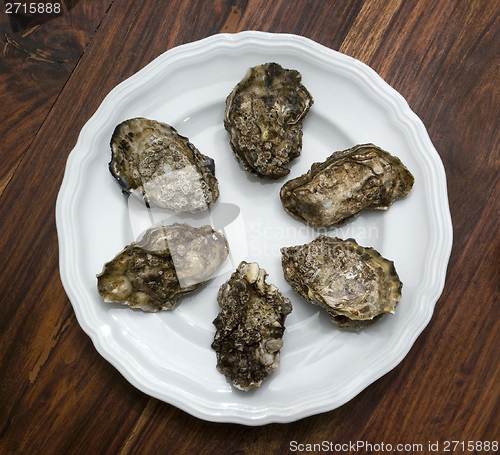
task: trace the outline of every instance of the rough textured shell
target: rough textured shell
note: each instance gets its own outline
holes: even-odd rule
[[[129,194],[134,191],[141,195],[148,206],[152,204],[164,208],[168,208],[178,212],[195,212],[207,209],[210,203],[215,202],[219,196],[218,183],[215,177],[215,165],[212,159],[200,153],[188,139],[178,134],[174,128],[166,124],[143,118],[135,118],[124,121],[116,127],[111,139],[112,158],[109,164],[110,171],[124,192]]]
[[[334,323],[343,328],[359,329],[373,323],[385,313],[393,313],[401,298],[402,284],[396,272],[393,262],[383,258],[375,249],[362,247],[353,239],[344,240],[321,235],[313,241],[304,245],[282,248],[282,263],[285,279],[291,284],[292,288],[312,304],[319,305],[326,309]]]
[[[213,323],[217,329],[212,348],[217,352],[217,369],[232,381],[236,388],[246,391],[259,386],[278,367],[283,339],[285,318],[293,310],[290,301],[280,293],[276,286],[266,283],[267,272],[256,263],[247,263],[243,261],[227,282],[220,287],[217,298],[221,311]]]
[[[414,177],[398,158],[372,144],[361,144],[347,150],[333,153],[324,163],[314,163],[307,173],[285,183],[280,192],[281,201],[286,211],[295,218],[307,224],[317,227],[340,225],[364,209],[374,209],[387,210],[395,200],[408,195],[414,183]]]
[[[98,290],[106,302],[116,302],[146,311],[158,311],[164,309],[172,309],[181,295],[193,291],[203,285],[215,272],[228,256],[229,248],[225,237],[219,232],[214,230],[209,226],[195,228],[187,224],[175,224],[167,226],[157,226],[150,228],[139,242],[130,244],[112,260],[104,265],[102,273],[98,275]]]
[[[278,63],[267,63],[250,69],[242,81],[238,83],[226,100],[224,126],[231,136],[230,145],[237,158],[243,165],[246,171],[263,177],[275,179],[287,175],[290,171],[285,166],[300,154],[302,146],[302,125],[305,117],[313,103],[313,98],[301,82],[301,76],[298,71],[283,69]]]

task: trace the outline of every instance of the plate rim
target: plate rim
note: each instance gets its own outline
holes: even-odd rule
[[[74,309],[79,324],[89,336],[100,355],[113,365],[133,386],[149,395],[173,405],[199,418],[210,421],[256,425],[291,422],[312,415],[332,410],[351,400],[369,385],[391,370],[403,360],[420,334],[428,324],[444,287],[447,268],[452,246],[453,236],[444,166],[420,118],[413,112],[404,98],[372,69],[358,60],[322,45],[308,38],[294,34],[245,31],[233,34],[217,34],[169,49],[144,67],[111,90],[96,111],[81,130],[76,144],[68,157],[64,176],[56,203],[56,225],[58,234],[61,281]],[[150,79],[154,79],[164,65],[170,61],[177,61],[208,48],[222,45],[237,46],[244,42],[262,46],[272,42],[296,48],[298,52],[313,53],[327,62],[331,60],[344,66],[347,72],[352,71],[378,90],[388,107],[398,114],[397,118],[412,137],[425,158],[429,175],[426,184],[437,190],[432,201],[436,216],[433,220],[432,235],[433,258],[425,258],[426,275],[422,282],[426,287],[425,291],[415,296],[430,302],[421,307],[425,310],[419,325],[413,327],[411,334],[392,357],[361,383],[354,387],[340,399],[328,401],[321,404],[315,403],[297,410],[290,406],[279,408],[266,408],[253,413],[243,412],[237,407],[218,412],[203,403],[199,398],[189,403],[172,394],[163,396],[144,384],[139,383],[128,365],[114,356],[101,332],[89,322],[84,308],[79,302],[79,294],[84,295],[74,269],[68,266],[76,253],[75,243],[76,232],[71,220],[77,205],[70,203],[78,191],[77,183],[80,179],[85,158],[82,153],[92,140],[88,133],[112,105],[125,99],[131,87],[137,84],[143,85]]]

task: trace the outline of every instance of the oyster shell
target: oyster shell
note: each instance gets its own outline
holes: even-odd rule
[[[217,354],[217,369],[232,381],[234,387],[245,391],[260,387],[261,383],[279,366],[280,350],[283,344],[282,338],[285,328],[284,324],[286,316],[293,310],[289,299],[282,295],[276,286],[266,283],[267,272],[256,263],[248,263],[243,260],[227,282],[220,287],[217,298],[221,311],[213,322],[217,330],[212,345]]]
[[[299,155],[302,147],[302,125],[305,117],[313,103],[313,98],[301,82],[301,76],[298,71],[285,69],[276,63],[267,63],[250,69],[242,80],[236,86],[227,98],[224,122],[225,129],[231,134],[230,145],[237,158],[242,164],[247,172],[274,179],[287,175],[291,171],[284,166]]]
[[[215,202],[219,195],[218,182],[215,176],[215,165],[212,159],[200,153],[188,139],[178,134],[176,130],[167,124],[144,118],[133,118],[123,122],[116,127],[111,139],[112,158],[109,164],[110,171],[118,182],[123,192],[129,194],[133,191],[137,192],[144,200],[148,207],[153,204],[159,207],[171,209],[177,212],[195,212],[207,209],[210,203]]]
[[[290,215],[307,224],[317,227],[333,226],[344,223],[350,218],[356,216],[362,209],[372,209],[387,210],[396,199],[408,195],[414,183],[414,177],[398,158],[372,144],[361,144],[347,150],[333,153],[325,162],[313,164],[310,170],[301,176],[286,182],[281,189],[280,195],[283,206]]]
[[[203,285],[215,272],[228,256],[229,249],[225,236],[208,226],[196,228],[186,224],[175,223],[168,226],[161,225],[150,228],[139,242],[132,242],[112,260],[104,265],[102,273],[98,275],[98,290],[106,302],[117,302],[131,307],[153,312],[165,309],[172,309],[181,295],[193,291]]]
[[[385,313],[393,313],[401,298],[402,284],[396,272],[393,262],[382,257],[375,249],[362,247],[353,239],[344,240],[321,235],[313,241],[304,245],[282,248],[282,265],[285,278],[291,285],[293,289],[311,303],[325,308],[333,322],[342,328],[359,329],[373,323]]]

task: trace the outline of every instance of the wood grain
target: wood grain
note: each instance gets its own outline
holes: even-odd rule
[[[419,444],[449,440],[500,441],[500,358],[498,354],[500,306],[500,180],[500,84],[500,4],[486,0],[369,0],[345,1],[183,0],[138,2],[131,0],[82,0],[60,17],[26,30],[13,31],[7,15],[1,12],[0,98],[3,141],[0,150],[0,291],[2,307],[0,322],[0,454],[101,454],[197,453],[210,454],[290,454],[290,441],[308,444],[358,442]],[[54,210],[66,160],[82,127],[112,88],[171,47],[218,33],[236,32],[250,29],[303,35],[366,62],[407,99],[411,108],[420,116],[445,166],[454,231],[454,247],[448,268],[446,285],[431,320],[403,362],[341,408],[292,423],[253,427],[205,422],[136,390],[98,354],[87,335],[82,331],[60,282]]]
[[[3,7],[0,16],[0,46],[1,50],[0,67],[0,105],[4,108],[0,109],[0,122],[3,128],[2,157],[0,164],[0,196],[7,185],[25,153],[65,84],[98,26],[108,6],[107,2],[98,2],[93,5],[84,5],[49,22],[42,24],[36,24],[29,28],[20,30],[12,24]]]

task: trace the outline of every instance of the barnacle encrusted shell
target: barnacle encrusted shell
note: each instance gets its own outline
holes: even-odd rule
[[[229,248],[226,239],[220,232],[213,230],[211,226],[193,227],[187,224],[174,224],[166,226],[159,225],[148,229],[140,241],[127,246],[115,258],[104,265],[102,273],[98,275],[98,290],[106,302],[117,302],[131,307],[153,312],[172,309],[181,295],[193,291],[203,285],[215,272],[228,256]]]
[[[134,191],[144,198],[145,204],[171,209],[177,212],[194,212],[206,210],[210,204],[216,201],[219,195],[218,182],[215,176],[215,165],[213,160],[199,152],[187,138],[182,136],[170,125],[145,118],[133,118],[120,123],[115,129],[110,142],[112,158],[109,164],[110,171],[124,192],[128,194]]]
[[[375,249],[360,246],[354,239],[344,240],[321,235],[314,240],[304,245],[281,248],[284,277],[296,291],[311,303],[323,307],[328,313],[332,321],[342,328],[359,329],[373,323],[385,313],[393,313],[401,298],[402,284],[396,272],[393,262],[382,257]]]
[[[256,263],[248,263],[243,260],[227,282],[220,287],[217,298],[221,311],[213,322],[217,330],[212,345],[217,354],[217,369],[232,381],[235,387],[244,391],[260,387],[261,383],[279,366],[280,350],[283,344],[284,325],[286,316],[292,311],[290,300],[281,294],[276,286],[266,283],[267,272]]]
[[[395,200],[408,195],[414,183],[414,177],[398,158],[372,144],[361,144],[346,150],[333,153],[327,160],[321,163],[314,163],[307,173],[285,183],[281,189],[280,196],[284,208],[293,217],[311,226],[320,227],[334,226],[343,223],[364,209],[372,209],[387,210]]]
[[[236,86],[227,98],[224,122],[225,129],[231,134],[230,143],[232,150],[247,172],[263,177],[274,179],[287,175],[290,171],[286,166],[290,161],[299,156],[302,148],[302,125],[306,115],[313,103],[313,98],[301,82],[301,76],[298,71],[285,69],[276,63],[267,63],[249,69],[246,75]]]

